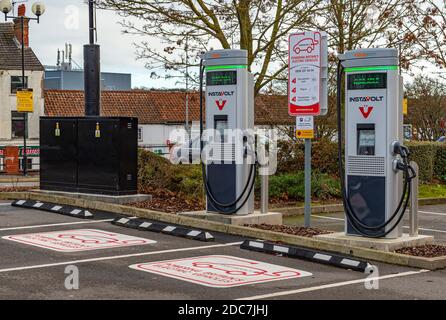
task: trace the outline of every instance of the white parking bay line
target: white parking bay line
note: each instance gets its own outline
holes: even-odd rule
[[[417,212],[421,213],[433,215],[446,216],[446,213],[433,212],[429,211],[424,211],[420,210]]]
[[[12,204],[10,203],[0,203],[0,206],[9,206]]]
[[[268,294],[254,296],[241,298],[235,300],[251,300],[268,299],[283,296],[303,293],[320,290],[356,284],[368,281],[377,280],[381,280],[400,277],[409,276],[427,272],[430,270],[421,269],[423,270],[412,271],[393,274],[377,277],[360,279],[329,284],[299,289],[279,292]]]
[[[433,232],[442,233],[446,233],[446,230],[440,230],[436,229],[424,228],[419,227],[419,230],[422,231]],[[343,221],[345,220],[341,218],[329,217],[316,215],[312,215],[312,216],[317,218],[333,220],[339,221]],[[407,226],[403,226],[403,228],[410,228]]]
[[[313,217],[325,219],[340,221],[344,221],[344,219],[342,218],[329,217],[325,216],[316,215],[312,215]]]
[[[446,230],[428,229],[430,228],[419,228],[420,231],[437,232],[435,233],[446,233]],[[404,226],[403,228],[410,228],[405,226]]]
[[[100,220],[82,221],[78,222],[58,223],[54,224],[36,225],[24,226],[18,227],[0,228],[0,231],[15,230],[30,229],[47,227],[62,226],[70,225],[89,224],[107,222],[113,221],[113,219],[102,219],[104,220]]]
[[[0,269],[0,273],[26,270],[44,268],[66,265],[85,263],[91,262],[111,260],[121,259],[134,257],[154,255],[166,253],[171,253],[200,250],[215,248],[233,246],[239,245],[243,242],[236,242],[232,243],[228,243],[213,245],[193,247],[172,249],[159,251],[145,252],[132,254],[102,257],[86,259],[68,261],[56,263],[35,265],[19,267]]]

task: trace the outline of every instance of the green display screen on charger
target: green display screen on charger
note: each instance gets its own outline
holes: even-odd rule
[[[233,85],[237,85],[237,71],[214,71],[210,72],[206,72],[206,85],[209,86]]]
[[[348,90],[376,89],[383,89],[387,88],[387,73],[361,73],[349,74],[347,77]]]

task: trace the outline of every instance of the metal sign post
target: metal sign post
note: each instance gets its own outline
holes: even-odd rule
[[[328,65],[327,60],[327,33],[316,31],[310,32],[301,32],[289,35],[288,97],[289,115],[296,116],[296,138],[301,138],[305,139],[305,227],[311,227],[311,139],[314,138],[314,125],[313,116],[316,116],[327,113],[327,69]]]
[[[23,113],[24,130],[23,151],[23,175],[27,175],[28,164],[27,149],[27,124],[28,113],[33,113],[33,109],[34,105],[33,100],[33,89],[27,88],[26,89],[27,83],[23,80],[23,88],[17,90],[16,94],[17,100],[17,111]],[[27,78],[22,74],[22,79],[25,79]]]
[[[303,116],[299,117],[296,117],[296,138],[301,138],[305,139],[305,166],[304,170],[305,178],[305,206],[304,210],[305,222],[304,224],[306,228],[311,226],[311,146],[312,148],[311,141],[314,137],[314,120],[313,116]]]

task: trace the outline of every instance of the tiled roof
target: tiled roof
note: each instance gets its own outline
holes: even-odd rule
[[[186,96],[184,92],[172,91],[163,91],[133,90],[131,91],[103,91],[101,98],[101,115],[106,116],[128,116],[137,117],[140,124],[183,123],[185,120],[185,100]],[[58,90],[45,90],[45,114],[48,116],[82,116],[84,113],[84,91]],[[255,123],[258,125],[291,125],[296,121],[288,115],[287,104],[287,96],[282,96],[260,95],[255,99]],[[190,121],[199,121],[199,94],[195,92],[189,94],[189,117]]]
[[[0,23],[0,70],[22,70],[21,47],[15,39],[14,30],[14,23]],[[43,71],[44,67],[36,56],[31,48],[27,47],[25,50],[25,69],[33,71]]]

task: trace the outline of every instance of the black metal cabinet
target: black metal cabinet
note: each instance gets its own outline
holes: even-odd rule
[[[40,185],[42,189],[66,191],[77,191],[77,119],[75,118],[41,118],[40,125]]]
[[[75,119],[76,125],[76,151],[73,158],[76,164],[76,191],[84,193],[104,194],[111,195],[127,195],[137,193],[137,134],[138,122],[136,118],[113,117],[80,117]],[[47,171],[59,171],[64,169],[54,165],[55,161],[50,155],[50,159],[45,158],[43,166],[45,166]],[[51,127],[52,122],[68,118],[41,118],[41,128]],[[49,187],[41,181],[41,189],[55,190],[53,186]],[[41,136],[41,144],[47,143],[51,137]],[[68,144],[60,147],[67,148]],[[56,191],[58,186],[56,183]]]
[[[100,191],[104,194],[120,195],[136,193],[137,187],[136,182],[137,140],[137,120],[134,118],[103,118],[89,117],[78,119],[78,140],[82,143],[79,143],[78,158],[78,186],[80,192],[90,193]]]

